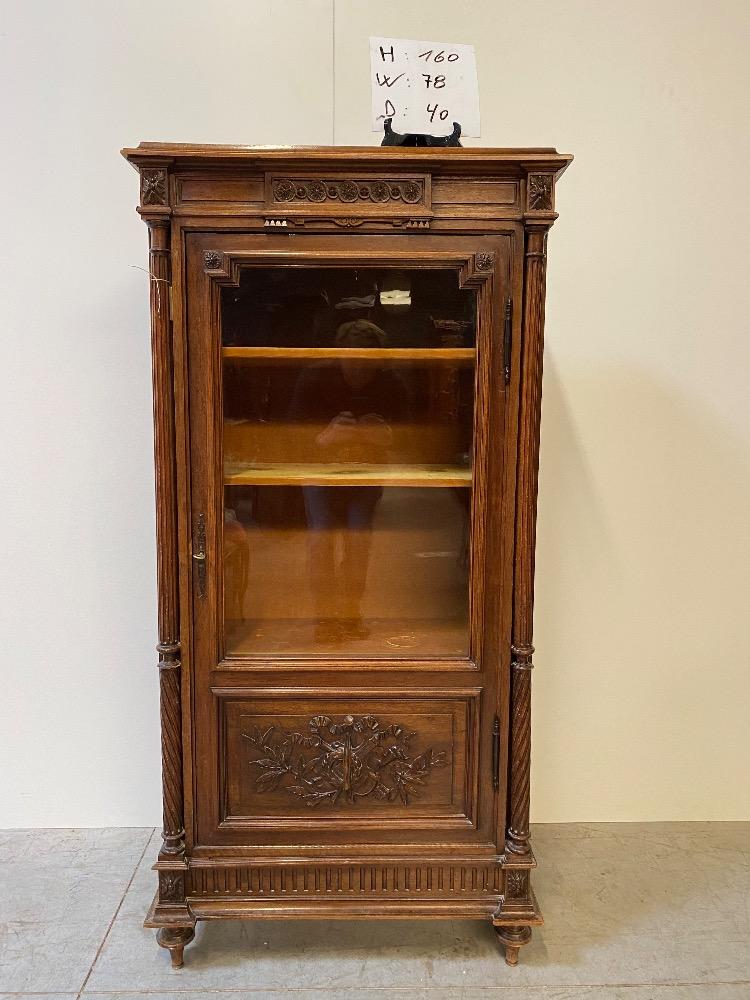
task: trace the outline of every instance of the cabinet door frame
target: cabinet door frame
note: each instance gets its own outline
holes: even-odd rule
[[[323,235],[273,236],[217,229],[184,234],[186,407],[190,419],[185,452],[191,497],[182,535],[188,547],[181,561],[191,621],[192,739],[211,731],[211,747],[197,748],[191,765],[194,798],[197,793],[196,771],[206,771],[206,756],[221,770],[218,720],[208,692],[222,686],[267,685],[273,671],[273,687],[298,686],[305,670],[331,676],[345,669],[348,682],[358,688],[367,673],[396,671],[412,675],[408,682],[419,686],[465,684],[468,679],[482,684],[482,727],[476,754],[484,771],[492,751],[488,722],[494,714],[507,730],[507,685],[512,575],[513,518],[514,498],[515,448],[508,445],[508,429],[515,433],[513,395],[503,378],[503,304],[513,287],[514,232],[485,235]],[[456,269],[461,287],[476,288],[478,321],[475,407],[470,652],[466,658],[388,658],[360,659],[288,657],[224,657],[221,645],[222,457],[220,443],[222,404],[221,337],[221,288],[238,284],[242,267],[275,265],[322,267],[382,266]],[[191,548],[198,514],[204,514],[207,564],[205,597],[197,597]],[[507,732],[503,732],[500,745],[499,782],[496,798],[497,836],[492,838],[500,851],[504,827]],[[220,789],[222,774],[215,773],[208,784]]]

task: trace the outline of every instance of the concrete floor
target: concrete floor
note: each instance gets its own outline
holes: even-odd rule
[[[0,1000],[12,996],[136,998],[194,1000],[209,994],[212,1000],[237,1000],[238,993],[252,1000],[489,1000],[750,1000],[750,823],[542,825],[533,830],[539,866],[534,883],[547,923],[522,952],[518,968],[507,968],[489,924],[461,921],[407,922],[256,922],[199,924],[195,940],[185,951],[185,968],[172,971],[168,954],[140,924],[154,891],[154,875],[149,869],[158,848],[158,835],[150,829],[0,831]]]

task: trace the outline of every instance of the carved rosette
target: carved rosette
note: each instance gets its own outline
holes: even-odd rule
[[[505,889],[506,901],[515,900],[525,901],[528,895],[528,890],[529,882],[528,871],[524,869],[511,869],[506,872],[505,877]]]
[[[553,211],[554,199],[554,178],[552,174],[529,174],[527,184],[527,207],[529,211],[542,211],[549,212]]]
[[[262,732],[256,725],[243,735],[257,755],[248,761],[256,770],[255,787],[258,794],[280,790],[299,799],[308,806],[346,804],[353,805],[360,799],[369,797],[386,802],[398,801],[407,806],[412,797],[417,797],[431,770],[447,765],[446,754],[429,748],[416,755],[410,748],[410,742],[417,733],[405,731],[400,725],[383,726],[375,716],[355,717],[347,714],[339,724],[326,716],[317,716],[309,720],[307,732],[291,732],[272,726]]]
[[[167,174],[165,169],[141,169],[141,205],[145,207],[152,206],[164,206],[168,205],[167,188]]]
[[[220,268],[222,264],[223,256],[221,252],[214,250],[206,250],[203,255],[204,259],[204,265],[207,270],[216,270]]]
[[[272,182],[272,195],[275,203],[305,202],[318,203],[329,201],[336,201],[346,204],[361,202],[384,204],[395,201],[410,205],[418,204],[424,200],[424,185],[422,181],[409,179],[381,180],[368,180],[348,179],[342,180],[319,178],[306,179],[278,178]]]
[[[475,254],[475,270],[482,272],[488,272],[492,270],[494,266],[495,257],[494,253],[486,252]]]
[[[184,903],[185,899],[185,876],[183,872],[163,871],[159,871],[159,901],[162,903]]]

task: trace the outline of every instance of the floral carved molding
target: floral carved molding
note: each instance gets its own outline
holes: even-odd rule
[[[184,876],[182,873],[166,872],[159,872],[159,897],[162,902],[181,902],[185,896],[185,889]]]
[[[242,735],[258,754],[248,763],[258,771],[255,780],[256,792],[263,793],[281,790],[300,799],[308,806],[346,804],[353,805],[360,799],[370,797],[386,802],[399,801],[407,806],[412,797],[418,797],[420,788],[427,783],[430,771],[447,765],[446,753],[428,748],[415,756],[410,749],[410,741],[416,734],[396,725],[383,726],[376,717],[369,715],[358,717],[347,715],[338,723],[326,716],[316,716],[309,720],[307,732],[291,732],[272,726],[264,731],[255,725]]]
[[[522,899],[526,897],[528,892],[528,875],[527,870],[515,869],[507,872],[506,877],[506,893],[509,898]]]
[[[352,179],[336,180],[321,178],[298,179],[290,178],[275,178],[272,182],[272,200],[277,203],[305,202],[320,203],[328,201],[336,201],[346,204],[369,202],[380,204],[396,201],[411,205],[423,202],[425,190],[423,181],[411,179],[378,180],[364,180]]]
[[[144,206],[162,206],[167,205],[167,178],[166,171],[162,169],[145,169],[141,171],[141,204]]]
[[[528,178],[528,190],[527,195],[528,209],[531,211],[552,211],[553,207],[553,176],[550,174],[530,174]]]

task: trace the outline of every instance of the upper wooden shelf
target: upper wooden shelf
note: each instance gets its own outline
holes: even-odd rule
[[[434,361],[472,363],[476,360],[476,348],[331,348],[251,347],[226,347],[221,350],[224,360],[243,361],[263,360],[275,362],[334,359],[346,360],[409,362],[430,362]]]
[[[224,477],[224,485],[362,486],[444,487],[471,487],[472,469],[460,466],[432,465],[382,465],[326,463],[255,463],[244,465],[226,465]]]

